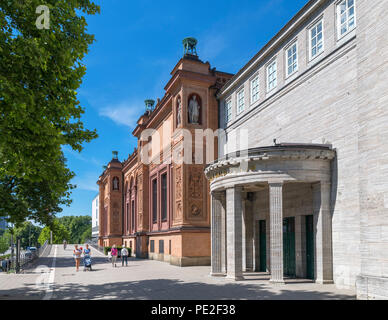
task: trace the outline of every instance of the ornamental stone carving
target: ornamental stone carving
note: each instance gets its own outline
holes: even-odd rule
[[[182,106],[182,102],[180,97],[178,97],[177,102],[177,127],[181,124]]]
[[[181,219],[182,217],[182,203],[181,201],[177,201],[176,204],[176,217],[174,218],[178,219]]]
[[[189,181],[189,193],[190,197],[196,199],[200,199],[202,198],[203,180],[203,173],[202,168],[191,168],[190,172]]]
[[[199,216],[201,213],[201,209],[195,204],[194,203],[191,207],[191,214],[194,216]]]
[[[182,180],[182,167],[177,167],[176,170],[176,199],[181,199],[182,197],[182,187],[183,189]]]

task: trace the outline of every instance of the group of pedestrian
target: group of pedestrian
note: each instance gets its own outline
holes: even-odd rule
[[[86,257],[91,257],[91,249],[90,249],[88,244],[86,244],[84,249],[80,247],[77,245],[74,246],[73,256],[75,260],[76,271],[78,272],[82,256],[82,254]],[[108,257],[111,261],[112,263],[112,267],[117,267],[118,250],[116,246],[117,245],[113,245],[111,251],[108,252]],[[128,262],[129,250],[125,247],[124,246],[121,250],[121,254],[122,266],[126,265],[127,266],[128,266]],[[67,244],[64,240],[64,248],[65,250]]]
[[[111,251],[108,252],[108,257],[111,261],[112,263],[112,267],[117,267],[117,264],[116,264],[118,256],[118,250],[116,246],[117,245],[113,245]],[[121,250],[121,254],[122,266],[124,266],[124,261],[127,267],[128,265],[128,260],[129,252],[127,248],[125,247],[124,246]]]
[[[82,256],[83,253],[84,257],[88,256],[89,258],[91,255],[91,249],[90,249],[88,244],[86,244],[84,250],[81,246],[79,249],[78,245],[75,245],[74,247],[73,256],[75,260],[76,268],[77,273],[79,270],[80,263]],[[84,270],[85,272],[85,269]]]

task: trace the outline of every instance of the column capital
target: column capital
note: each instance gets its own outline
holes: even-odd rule
[[[220,201],[224,203],[226,200],[226,192],[225,190],[223,191],[212,191],[211,194],[212,198],[214,198],[216,200]]]
[[[283,187],[284,183],[284,181],[272,181],[274,182],[268,181],[269,188],[270,187]]]
[[[226,188],[226,190],[234,190],[238,192],[242,192],[243,188],[242,186],[234,186]]]

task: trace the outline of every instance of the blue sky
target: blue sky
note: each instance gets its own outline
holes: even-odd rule
[[[168,0],[163,1],[139,0],[95,0],[101,7],[101,15],[87,17],[88,25],[88,32],[94,34],[96,39],[84,61],[87,68],[87,73],[78,92],[78,98],[85,110],[82,119],[88,129],[96,129],[100,137],[85,146],[81,153],[73,151],[68,147],[63,148],[70,169],[77,174],[72,183],[78,185],[72,194],[73,204],[69,207],[65,207],[61,215],[89,215],[91,211],[91,202],[98,192],[97,180],[102,171],[102,166],[111,161],[111,150],[119,151],[119,160],[126,159],[136,145],[136,139],[132,137],[131,133],[138,118],[144,111],[144,100],[148,98],[157,99],[164,95],[164,86],[169,79],[171,70],[182,56],[182,39],[189,36],[195,37],[198,41],[197,51],[201,60],[210,62],[217,70],[234,73],[240,69],[306,4],[308,0],[246,0],[232,1],[209,0],[183,1]]]

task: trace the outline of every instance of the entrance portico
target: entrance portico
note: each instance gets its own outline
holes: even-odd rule
[[[212,265],[211,276],[225,276],[230,279],[242,280],[244,271],[261,271],[265,267],[270,274],[270,282],[283,284],[285,275],[293,277],[304,278],[309,277],[319,283],[333,283],[330,197],[331,189],[331,161],[336,155],[329,145],[280,144],[272,147],[250,149],[245,153],[230,154],[206,167],[205,173],[210,182],[212,198],[212,248],[211,259]]]

